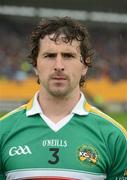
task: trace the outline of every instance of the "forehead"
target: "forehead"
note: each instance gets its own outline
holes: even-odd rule
[[[52,49],[56,49],[54,48],[59,49],[57,48],[61,49],[62,48],[63,50],[67,50],[78,51],[79,53],[80,49],[80,41],[74,40],[71,41],[73,42],[66,42],[65,39],[66,39],[65,35],[60,35],[55,42],[54,38],[53,40],[54,34],[50,34],[52,35],[47,35],[42,39],[40,41],[40,49],[44,51],[44,50],[49,49],[49,50]]]

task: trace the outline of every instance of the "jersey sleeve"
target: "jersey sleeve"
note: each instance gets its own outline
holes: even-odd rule
[[[2,170],[3,169],[2,164],[2,153],[1,142],[2,144],[1,139],[2,139],[1,136],[2,138],[1,131],[1,122],[0,125],[0,180],[6,180],[6,178],[3,173]]]
[[[1,158],[1,154],[0,155],[0,180],[6,180],[6,178],[2,172],[2,165]],[[1,149],[0,151],[1,152]]]
[[[112,137],[112,139],[113,143],[109,141],[110,142],[109,145],[110,150],[112,157],[112,164],[110,168],[108,174],[108,178],[106,179],[110,180],[121,179],[121,178],[123,179],[127,178],[127,138],[121,133],[116,137]]]
[[[6,180],[6,177],[0,174],[0,180]]]

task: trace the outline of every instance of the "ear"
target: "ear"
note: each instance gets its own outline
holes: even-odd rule
[[[82,70],[82,76],[85,76],[87,72],[88,68],[88,66],[87,66],[84,64],[83,63]]]
[[[38,72],[37,68],[34,68],[35,73],[38,77]]]

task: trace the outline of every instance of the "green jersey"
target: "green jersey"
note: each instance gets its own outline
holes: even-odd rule
[[[88,180],[105,180],[103,179],[116,180],[122,178],[127,178],[127,133],[124,128],[111,118],[89,104],[85,101],[83,107],[87,113],[85,115],[76,113],[71,116],[70,120],[58,129],[54,130],[47,124],[39,113],[28,113],[33,107],[33,100],[27,104],[24,105],[2,118],[0,122],[0,180],[6,179],[9,180],[29,179],[34,180],[38,179],[51,180]]]

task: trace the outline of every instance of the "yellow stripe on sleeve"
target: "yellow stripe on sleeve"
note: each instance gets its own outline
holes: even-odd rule
[[[85,108],[88,112],[94,113],[102,117],[108,121],[110,122],[121,130],[127,139],[127,132],[125,128],[115,120],[113,119],[109,116],[98,109],[92,106],[88,103],[86,101]]]
[[[20,111],[24,109],[26,109],[26,105],[23,105],[18,108],[8,113],[0,118],[0,122],[1,121],[13,114],[15,114],[15,113]]]

